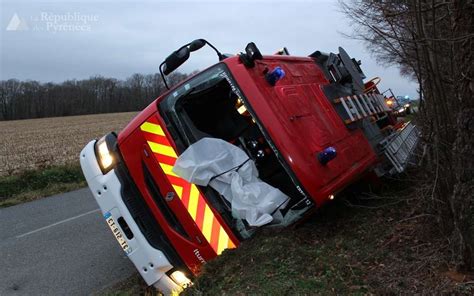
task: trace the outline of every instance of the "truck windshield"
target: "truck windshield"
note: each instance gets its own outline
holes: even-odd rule
[[[305,212],[311,204],[305,202],[306,198],[302,196],[271,146],[269,140],[264,134],[263,129],[257,124],[258,118],[247,109],[246,100],[224,64],[218,64],[193,78],[177,88],[164,99],[159,105],[160,114],[165,121],[178,150],[182,152],[189,146],[201,139],[206,137],[222,139],[242,149],[254,162],[261,180],[279,189],[291,198],[286,210],[282,212],[283,216],[282,224],[290,223]],[[230,217],[230,205],[222,198],[220,204],[226,209]],[[299,210],[292,211],[293,206]],[[215,207],[219,204],[211,202]]]
[[[175,140],[178,150],[182,151],[201,138],[206,137],[220,138],[229,141],[237,139],[244,130],[255,124],[250,115],[246,110],[242,99],[242,95],[231,76],[227,68],[224,64],[217,64],[217,65],[199,74],[175,89],[159,104],[159,109],[161,114],[167,123],[169,128],[176,130],[176,136]]]

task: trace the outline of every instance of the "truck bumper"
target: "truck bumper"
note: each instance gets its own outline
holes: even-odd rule
[[[100,168],[95,153],[94,148],[95,140],[87,144],[80,154],[80,161],[83,172],[90,189],[100,208],[104,217],[110,222],[109,226],[113,229],[111,225],[113,222],[113,227],[118,228],[121,232],[117,238],[117,232],[114,234],[128,257],[133,263],[147,284],[152,285],[166,295],[183,290],[165,273],[174,267],[169,261],[163,252],[151,246],[140,230],[124,202],[122,197],[121,184],[114,168],[104,175]],[[124,229],[123,225],[127,225],[129,229]],[[125,223],[118,223],[119,219]]]

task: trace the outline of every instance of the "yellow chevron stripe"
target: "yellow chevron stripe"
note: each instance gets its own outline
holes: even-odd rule
[[[193,184],[187,184],[190,185],[188,194],[189,196],[189,201],[187,207],[188,212],[194,221],[196,221],[198,206],[199,202],[203,202],[205,206],[204,209],[204,219],[201,231],[206,240],[210,243],[211,239],[214,220],[214,214],[204,199],[200,195],[198,188]],[[234,243],[230,240],[229,236],[220,223],[216,221],[219,225],[218,240],[218,245],[217,250],[213,250],[219,255],[227,248],[235,248]],[[147,141],[149,146],[153,153],[154,153],[170,157],[176,159],[178,156],[170,144],[165,145],[151,141]],[[165,136],[164,132],[161,126],[150,122],[146,122],[140,126],[141,130],[147,132],[162,136]],[[165,163],[159,163],[164,173],[168,176],[178,177],[172,170],[173,166]],[[168,178],[178,197],[182,200],[184,193],[184,189],[182,186],[171,183],[172,179]]]
[[[218,256],[219,255],[228,247],[228,245],[229,238],[222,226],[220,226],[219,235],[218,248],[216,252]]]
[[[161,126],[153,123],[148,122],[144,122],[140,127],[141,130],[147,132],[162,136],[166,136],[165,135]]]
[[[212,227],[213,221],[214,216],[208,205],[206,203],[205,208],[204,217],[202,233],[209,243],[211,242]]]
[[[177,156],[174,150],[171,146],[168,146],[153,142],[149,141],[147,141],[149,145],[152,152],[164,155],[169,157],[176,158],[177,158]]]
[[[195,185],[191,185],[190,188],[190,193],[188,207],[188,211],[194,221],[196,220],[197,211],[197,207],[200,193],[198,189]]]
[[[160,165],[166,175],[168,175],[178,177],[172,170],[173,168],[173,166],[167,164],[161,163],[160,164]]]
[[[183,192],[183,188],[180,186],[172,184],[173,187],[176,193],[181,200],[182,198]]]

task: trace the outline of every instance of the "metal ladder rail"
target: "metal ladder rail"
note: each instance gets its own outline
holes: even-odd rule
[[[334,103],[341,103],[349,118],[349,119],[344,120],[347,125],[354,122],[365,118],[369,116],[375,116],[379,119],[379,114],[385,112],[389,110],[384,102],[382,97],[376,94],[363,94],[359,95],[355,95],[342,97],[334,100]]]
[[[369,94],[369,99],[372,103],[376,109],[377,111],[377,113],[380,113],[384,111],[382,109],[375,98],[373,94]]]
[[[355,105],[350,96],[349,97],[348,95],[347,100],[351,106],[352,107],[351,110],[354,110],[355,115],[358,117],[358,120],[363,119],[363,118],[359,113],[356,106]]]
[[[372,112],[369,106],[366,101],[367,100],[362,99],[365,97],[361,96],[361,100],[369,115],[371,116],[375,114],[375,112]]]
[[[350,119],[348,123],[347,121],[349,120],[345,120],[345,124],[350,123],[355,121],[351,111],[350,110],[346,103],[343,96],[342,98],[341,98],[337,99],[336,98],[336,103],[341,102],[346,112],[349,116]]]
[[[365,119],[368,116],[362,105],[359,101],[359,97],[356,95],[353,96],[354,100],[358,106],[361,111],[362,114]]]
[[[406,127],[396,136],[384,144],[385,148],[385,154],[392,164],[397,172],[402,173],[409,160],[409,158],[413,150],[416,146],[418,142],[418,133],[416,127],[409,122]]]
[[[367,94],[363,94],[363,96],[365,99],[365,100],[373,112],[375,116],[378,113],[374,106],[373,105],[370,99]]]

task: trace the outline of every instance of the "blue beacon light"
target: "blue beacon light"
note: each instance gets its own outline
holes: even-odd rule
[[[265,75],[265,77],[268,83],[273,86],[275,85],[277,81],[281,80],[285,75],[285,73],[284,71],[280,66],[276,67],[270,72]]]
[[[337,153],[335,148],[333,147],[327,147],[322,151],[318,153],[317,157],[319,161],[322,165],[325,165],[330,161],[336,157]]]

